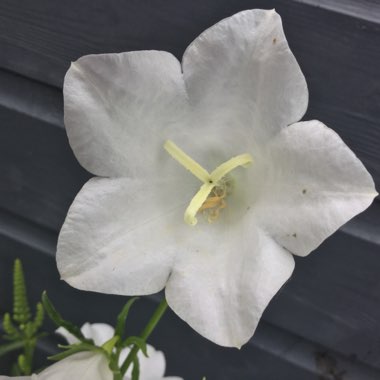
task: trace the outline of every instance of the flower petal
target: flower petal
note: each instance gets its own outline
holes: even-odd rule
[[[261,227],[265,229],[278,243],[296,255],[305,256],[320,245],[324,240],[350,219],[367,208],[377,195],[372,178],[360,161],[335,132],[318,121],[314,120],[294,124],[285,129],[269,144],[262,169],[262,179],[261,190],[257,196],[257,201],[254,205],[254,212]]]
[[[140,351],[138,353],[138,357],[140,365],[140,380],[160,380],[164,379],[171,380],[183,380],[182,378],[176,377],[164,377],[166,365],[165,357],[163,352],[157,350],[152,346],[148,344],[147,349],[148,358]],[[121,365],[127,357],[131,349],[127,347],[121,351],[119,359],[119,364]],[[129,380],[131,377],[132,370],[131,366],[128,370],[124,379]]]
[[[107,324],[103,323],[95,323],[91,324],[89,323],[85,323],[81,328],[81,330],[83,334],[86,338],[93,339],[96,346],[101,346],[109,340],[114,336],[114,328],[111,326]]]
[[[212,133],[212,138],[219,137],[216,141],[221,140],[227,135],[232,144],[239,138],[244,145],[244,139],[249,139],[251,144],[261,144],[276,133],[280,128],[299,120],[306,111],[308,100],[308,93],[305,79],[294,56],[290,50],[283,31],[280,16],[273,10],[264,10],[256,9],[241,12],[223,20],[202,33],[187,49],[183,58],[183,71],[190,102],[200,114],[199,124],[202,129],[206,125],[208,137]]]
[[[57,265],[63,279],[76,288],[123,295],[148,294],[160,291],[164,286],[169,275],[178,246],[170,242],[178,225],[183,225],[183,213],[189,197],[186,180],[180,181],[175,177],[160,181],[119,178],[110,179],[104,178],[92,178],[83,188],[73,202],[59,236],[57,252]]]
[[[114,334],[114,328],[108,324],[102,323],[95,323],[91,324],[87,322],[81,327],[81,331],[85,338],[89,339],[93,339],[96,346],[102,346],[106,342],[112,338]],[[55,332],[65,338],[68,343],[71,344],[79,343],[79,340],[64,327],[59,327]]]
[[[112,373],[108,367],[108,362],[106,356],[96,352],[79,352],[81,353],[74,354],[56,363],[42,371],[40,374],[36,375],[36,379],[41,380],[65,380],[70,379],[93,380],[112,380],[113,376]]]
[[[166,297],[171,308],[196,331],[205,337],[220,345],[240,347],[250,339],[266,306],[279,289],[290,276],[294,267],[294,261],[292,255],[277,244],[255,225],[252,217],[245,217],[243,221],[222,230],[218,228],[219,234],[204,235],[202,241],[197,237],[197,242],[202,248],[194,250],[184,250],[179,253],[172,273],[166,287]]]
[[[37,375],[35,373],[31,376],[14,377],[0,376],[0,380],[10,379],[17,380],[64,380],[71,379],[92,380],[112,380],[113,376],[112,373],[108,367],[108,362],[106,356],[96,352],[81,352],[70,356],[50,366]]]
[[[140,364],[140,380],[149,380],[160,379],[164,377],[165,370],[166,366],[165,357],[162,351],[155,350],[153,346],[147,344],[147,349],[148,357],[145,357],[140,351],[138,356]]]
[[[160,51],[138,51],[116,54],[89,55],[82,57],[72,64],[66,75],[64,85],[64,104],[65,124],[70,144],[78,160],[88,171],[101,176],[120,176],[128,174],[134,175],[138,172],[148,172],[153,170],[157,152],[163,145],[165,138],[162,134],[163,130],[170,136],[172,130],[176,130],[184,118],[183,115],[187,108],[187,104],[180,64],[176,58],[169,53]]]
[[[80,341],[72,334],[65,328],[61,326],[55,330],[55,333],[61,335],[70,345],[73,344],[79,343]]]

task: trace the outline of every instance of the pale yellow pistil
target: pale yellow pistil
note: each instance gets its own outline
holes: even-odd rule
[[[212,222],[218,218],[220,210],[226,207],[227,204],[225,199],[228,194],[227,185],[225,181],[226,175],[236,168],[240,166],[246,167],[253,162],[251,155],[246,153],[233,157],[220,165],[210,173],[184,152],[170,140],[166,140],[164,147],[169,154],[203,183],[198,191],[192,199],[185,212],[184,219],[186,223],[193,226],[197,224],[196,214],[200,211],[209,210],[208,222]]]

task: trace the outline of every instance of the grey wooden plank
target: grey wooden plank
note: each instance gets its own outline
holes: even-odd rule
[[[5,70],[0,70],[0,105],[3,107],[39,120],[57,127],[63,127],[63,101],[62,92],[58,89],[21,76],[17,75]]]
[[[376,367],[380,368],[380,284],[378,280],[380,268],[379,247],[368,242],[343,233],[338,232],[307,258],[297,258],[296,263],[296,270],[283,295],[277,302],[271,303],[265,316],[266,320],[300,335],[316,342],[323,342],[324,345],[344,354],[348,357],[352,356]]]
[[[345,373],[344,380],[375,380],[379,378],[380,372],[361,363],[328,350],[322,346],[311,342],[289,332],[262,321],[252,341],[240,350],[223,348],[209,342],[197,334],[182,321],[169,311],[152,336],[152,344],[165,352],[168,362],[167,374],[181,375],[185,378],[199,379],[205,375],[210,379],[215,378],[222,380],[238,379],[243,380],[253,379],[278,380],[305,380],[330,379],[331,374]],[[65,316],[79,324],[85,321],[113,323],[116,314],[126,300],[124,297],[104,295],[88,292],[81,292],[69,287],[63,282],[58,280],[58,274],[52,257],[40,252],[36,246],[29,246],[21,241],[10,238],[0,227],[0,310],[8,310],[11,306],[11,280],[10,271],[14,257],[20,257],[24,264],[30,299],[36,303],[43,289],[48,289],[50,296],[58,308],[65,311]],[[134,334],[139,332],[157,303],[155,298],[145,297],[136,304],[128,320],[129,331]],[[45,353],[51,353],[55,339],[50,339],[40,346],[38,363],[43,364],[42,358]]]
[[[314,6],[321,7],[338,13],[342,13],[356,18],[360,18],[377,23],[380,21],[380,2],[377,0],[312,0],[295,0],[297,1]]]
[[[263,316],[263,320],[295,336],[338,353],[345,358],[356,358],[355,360],[380,369],[380,310],[378,306],[380,301],[380,285],[378,281],[378,274],[380,270],[379,249],[376,245],[341,232],[339,232],[325,242],[315,253],[305,259],[298,259],[294,275],[274,299]],[[40,289],[45,287],[54,289],[58,286],[65,290],[62,296],[66,303],[71,297],[65,292],[82,293],[71,289],[63,283],[57,285],[58,275],[54,261],[56,235],[50,231],[39,228],[39,232],[35,231],[31,223],[9,213],[0,210],[0,269],[10,265],[13,255],[20,254],[39,275]],[[74,318],[78,318],[82,310],[79,305],[71,303],[69,314]],[[10,302],[9,295],[0,293],[0,301]],[[97,313],[95,304],[90,303],[88,314]],[[2,272],[0,278],[7,278],[6,273]],[[105,310],[109,309],[104,295]],[[29,239],[32,230],[34,240]],[[251,341],[255,344],[255,338]]]
[[[69,146],[65,132],[63,128],[57,128],[45,122],[8,109],[0,106],[0,202],[0,206],[43,225],[56,231],[60,228],[66,213],[75,195],[90,176],[86,171],[79,166]]]

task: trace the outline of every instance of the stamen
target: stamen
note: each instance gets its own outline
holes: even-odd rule
[[[184,219],[186,223],[193,226],[197,224],[197,219],[195,216],[201,207],[202,205],[206,200],[215,185],[208,183],[204,183],[201,187],[200,189],[192,199],[184,214]]]
[[[211,174],[211,179],[216,183],[219,181],[226,175],[231,171],[239,166],[248,167],[253,161],[253,160],[251,155],[246,153],[247,154],[243,154],[233,157],[224,163],[218,166]]]
[[[210,179],[210,174],[205,169],[189,156],[178,147],[175,143],[170,140],[167,140],[164,145],[164,147],[169,154],[177,161],[188,170],[196,177],[203,182],[208,182]]]
[[[184,219],[186,223],[193,226],[197,224],[197,218],[194,216],[200,211],[209,210],[208,220],[210,223],[216,220],[219,216],[220,210],[226,207],[226,203],[225,198],[227,194],[225,184],[221,185],[227,174],[239,166],[248,167],[253,161],[251,154],[243,154],[233,157],[227,161],[218,166],[211,174],[184,152],[170,140],[166,140],[164,147],[171,156],[204,183],[192,199],[184,214]],[[214,196],[208,197],[214,188]]]

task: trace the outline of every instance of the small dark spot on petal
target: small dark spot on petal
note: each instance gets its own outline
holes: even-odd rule
[[[277,38],[273,38],[272,43],[275,44],[276,44],[277,40]]]
[[[249,206],[245,209],[248,211],[249,211],[251,207]]]
[[[298,236],[296,235],[298,234],[294,233],[291,235],[295,238]]]
[[[209,180],[209,183],[212,184],[213,184],[213,180]]]
[[[302,192],[302,194],[306,194],[307,190],[308,189],[303,189]]]

